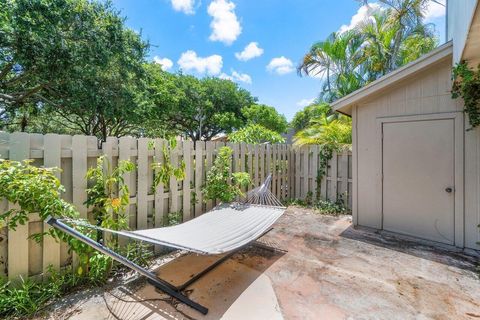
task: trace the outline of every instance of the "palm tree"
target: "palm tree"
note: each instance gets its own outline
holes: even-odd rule
[[[324,41],[315,43],[305,55],[298,69],[298,74],[324,78],[319,100],[331,102],[356,90],[405,64],[414,60],[433,49],[437,44],[431,26],[422,23],[428,0],[381,0],[387,5],[387,9],[374,13],[371,18],[356,26],[353,30],[333,33]]]
[[[356,90],[403,65],[412,61],[431,50],[437,45],[437,41],[433,34],[431,26],[423,23],[424,16],[429,0],[379,0],[388,7],[375,13],[369,19],[358,25],[352,30],[341,33],[333,33],[324,41],[315,43],[305,55],[298,69],[299,75],[320,76],[324,79],[319,101],[330,102],[349,94]],[[330,143],[336,148],[351,141],[351,127],[349,119],[342,116],[334,120],[327,112],[313,122],[306,128],[298,132],[295,137],[295,143],[299,145],[308,144],[325,144]],[[368,0],[361,1],[367,4]]]
[[[352,141],[351,126],[351,118],[343,115],[335,114],[328,115],[328,113],[324,113],[320,118],[312,120],[310,126],[296,133],[294,137],[294,144],[299,146],[315,144],[324,146],[328,146],[333,150],[338,151],[343,149],[347,146],[351,145]]]
[[[363,77],[356,71],[363,61],[361,51],[363,40],[358,32],[352,31],[348,31],[343,33],[333,33],[324,41],[313,44],[308,53],[305,55],[301,64],[298,68],[299,75],[305,75],[324,78],[324,81],[321,96],[321,100],[329,102],[334,100],[359,88],[364,84]]]
[[[357,26],[358,30],[363,36],[365,40],[363,48],[363,53],[366,58],[365,63],[367,81],[372,81],[386,74],[432,50],[437,44],[436,39],[428,26],[422,24],[405,28],[402,26],[401,21],[397,19],[397,15],[392,8],[387,10],[378,12],[372,15],[370,19]]]

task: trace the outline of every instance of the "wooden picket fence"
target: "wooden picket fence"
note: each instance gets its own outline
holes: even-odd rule
[[[185,179],[178,181],[172,178],[169,186],[159,185],[154,193],[152,189],[155,173],[152,167],[153,162],[162,160],[162,146],[166,141],[158,139],[124,137],[120,138],[109,137],[99,148],[97,137],[48,134],[6,133],[0,131],[0,158],[15,160],[32,159],[35,166],[57,167],[62,169],[58,176],[65,188],[64,199],[74,204],[83,218],[91,218],[91,214],[85,205],[87,184],[85,177],[88,169],[96,165],[97,158],[104,154],[114,168],[120,160],[129,160],[136,164],[136,171],[126,174],[124,179],[130,190],[130,204],[127,209],[130,219],[129,224],[131,229],[143,229],[161,226],[165,217],[174,212],[182,212],[184,221],[194,218],[211,209],[217,204],[213,201],[203,202],[201,189],[205,183],[206,174],[211,167],[220,147],[227,145],[233,149],[232,172],[245,171],[250,173],[253,183],[246,191],[260,185],[269,173],[272,173],[272,192],[282,201],[293,198],[318,197],[334,201],[343,196],[349,206],[352,198],[344,196],[351,194],[351,154],[347,152],[333,156],[329,165],[327,175],[319,184],[317,180],[319,151],[317,146],[297,148],[285,144],[265,145],[256,145],[215,142],[203,142],[179,141],[171,153],[171,161],[174,166],[185,161]],[[36,216],[31,218],[28,224],[19,227],[15,230],[0,229],[0,276],[6,275],[10,278],[39,275],[50,266],[57,268],[69,265],[73,258],[65,244],[60,244],[46,236],[41,244],[28,237],[49,228]],[[4,200],[0,204],[0,213],[5,211],[13,205]]]

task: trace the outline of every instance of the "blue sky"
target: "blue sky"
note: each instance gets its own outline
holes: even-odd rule
[[[163,68],[171,72],[178,70],[201,77],[207,75],[225,77],[231,79],[252,93],[262,103],[274,106],[290,120],[296,112],[318,95],[321,87],[320,79],[298,76],[295,69],[304,54],[314,42],[324,39],[332,32],[346,27],[368,15],[367,7],[361,8],[358,2],[353,0],[134,0],[113,0],[114,5],[127,18],[126,22],[129,27],[142,33],[142,37],[151,43],[150,58],[162,64]],[[444,9],[440,6],[431,4],[428,14],[428,21],[435,24],[442,42],[445,34]]]

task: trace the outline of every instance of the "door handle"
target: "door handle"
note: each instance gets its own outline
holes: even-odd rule
[[[453,192],[453,188],[452,187],[448,187],[444,190],[448,193],[452,193]]]

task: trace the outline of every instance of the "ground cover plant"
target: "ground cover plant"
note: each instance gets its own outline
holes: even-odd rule
[[[312,197],[313,196],[311,192],[308,193],[305,199],[291,199],[286,202],[286,205],[298,206],[312,209],[321,214],[334,215],[351,214],[350,210],[345,204],[343,197],[342,197],[335,201],[325,200],[319,199],[313,200]]]

